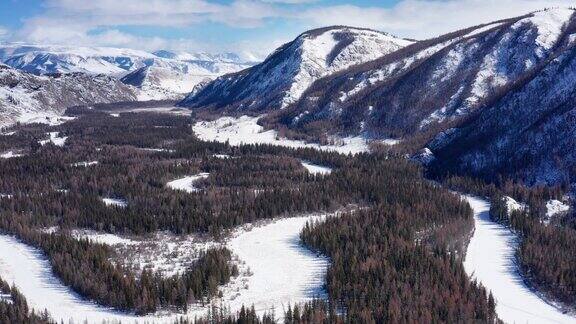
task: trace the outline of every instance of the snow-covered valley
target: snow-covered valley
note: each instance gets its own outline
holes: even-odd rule
[[[32,308],[41,311],[46,309],[55,320],[67,323],[82,323],[86,321],[90,323],[100,323],[104,321],[110,321],[114,323],[154,322],[160,320],[167,322],[177,319],[176,315],[165,317],[158,317],[154,316],[140,317],[120,313],[84,300],[67,287],[52,273],[50,264],[41,251],[27,245],[8,235],[0,235],[0,271],[3,279],[17,287],[23,294]]]
[[[517,245],[517,236],[504,226],[492,221],[489,214],[490,205],[488,201],[472,196],[464,196],[473,209],[475,228],[474,234],[469,244],[464,264],[466,272],[485,286],[494,296],[496,303],[496,310],[499,318],[508,323],[574,323],[576,318],[562,312],[562,310],[548,303],[542,299],[526,285],[515,262],[515,253]]]
[[[253,226],[247,225],[235,231],[231,239],[226,242],[226,246],[231,250],[240,262],[241,274],[222,288],[222,298],[214,301],[214,305],[227,307],[232,311],[237,311],[244,305],[253,305],[260,314],[274,309],[277,317],[283,316],[283,311],[287,306],[306,301],[316,297],[324,297],[323,285],[328,262],[327,258],[313,254],[300,244],[299,234],[306,222],[325,218],[325,214],[312,214],[289,218],[284,218]],[[171,323],[180,317],[192,318],[206,314],[209,307],[197,305],[190,308],[187,314],[159,314],[144,316],[139,316],[118,312],[84,300],[67,287],[52,273],[50,264],[40,251],[21,242],[12,236],[0,235],[0,271],[4,280],[15,284],[27,299],[31,307],[37,310],[47,309],[55,320],[94,323],[105,321],[128,323]],[[137,244],[132,240],[123,239],[113,235],[93,234],[76,234],[80,237],[87,237],[106,244]]]
[[[323,288],[325,275],[328,265],[328,260],[311,252],[302,245],[299,236],[300,232],[307,222],[320,220],[327,216],[322,214],[314,214],[295,217],[285,218],[270,222],[263,226],[254,227],[247,231],[243,229],[238,231],[227,244],[231,251],[244,263],[241,268],[249,269],[251,275],[247,277],[241,275],[224,289],[223,305],[229,305],[232,311],[238,311],[244,305],[250,305],[254,304],[256,311],[260,314],[274,310],[277,317],[281,317],[288,306],[303,302],[317,297],[322,298],[326,296]]]
[[[17,305],[18,299],[2,281],[15,285],[35,311],[47,311],[57,323],[174,323],[181,318],[233,315],[246,306],[250,316],[272,314],[279,323],[293,316],[294,322],[399,323],[545,323],[576,323],[576,181],[576,107],[576,9],[550,9],[462,29],[429,40],[404,39],[370,29],[336,26],[306,31],[268,56],[261,64],[240,61],[233,55],[211,56],[157,52],[128,52],[107,48],[25,48],[0,46],[0,323],[5,323],[5,299]],[[489,194],[492,200],[451,192],[447,188]]]

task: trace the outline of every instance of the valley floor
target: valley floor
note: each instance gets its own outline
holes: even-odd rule
[[[63,284],[52,272],[49,262],[39,250],[29,246],[8,235],[0,235],[0,272],[4,280],[15,285],[26,298],[29,306],[39,311],[48,310],[53,319],[67,323],[72,321],[76,323],[82,323],[86,321],[90,323],[100,323],[105,320],[115,322],[132,323],[137,322],[155,322],[159,320],[163,322],[171,322],[177,318],[175,315],[159,318],[153,316],[139,317],[121,313],[105,307],[99,306],[94,303],[86,301]]]
[[[490,203],[482,199],[471,196],[464,196],[474,210],[475,231],[468,247],[464,267],[468,274],[483,284],[493,295],[496,301],[496,308],[499,318],[508,323],[576,323],[576,318],[564,313],[559,309],[547,303],[526,285],[519,273],[519,270],[515,262],[515,253],[517,245],[517,236],[504,226],[492,221],[489,215]]]

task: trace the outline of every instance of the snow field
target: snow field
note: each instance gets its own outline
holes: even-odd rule
[[[127,203],[125,200],[114,198],[102,198],[102,201],[107,205],[105,206],[114,207],[118,207],[123,208],[127,207]]]
[[[315,255],[300,244],[299,233],[308,221],[324,219],[325,214],[312,214],[297,217],[280,219],[260,226],[246,226],[237,230],[226,245],[240,262],[239,267],[242,274],[220,289],[224,297],[213,302],[214,305],[227,305],[233,313],[245,305],[254,305],[259,315],[274,308],[277,318],[282,317],[283,311],[287,306],[306,301],[316,297],[326,297],[323,289],[324,279],[328,263],[327,258]],[[116,323],[171,323],[182,315],[189,318],[205,315],[210,307],[197,305],[191,307],[187,314],[158,314],[141,317],[115,311],[84,300],[64,285],[52,273],[50,264],[39,250],[28,246],[8,235],[0,235],[0,272],[4,280],[15,284],[27,299],[31,307],[37,310],[47,309],[55,320],[94,323],[109,322]],[[76,231],[74,235],[95,240],[101,243],[127,247],[137,246],[136,241],[108,234],[101,234],[90,231]],[[158,245],[168,253],[175,251],[174,247],[180,246],[187,249],[192,246],[186,242],[194,244],[204,244],[202,248],[207,248],[209,244],[186,239],[184,243],[171,241]],[[161,235],[155,238],[164,241]]]
[[[242,116],[238,118],[232,117],[223,117],[213,121],[199,121],[193,126],[193,130],[200,139],[206,141],[229,142],[230,145],[237,146],[244,144],[266,144],[296,148],[313,148],[328,151],[333,151],[346,154],[350,153],[354,154],[369,151],[368,143],[366,139],[360,137],[332,138],[335,144],[329,145],[322,145],[314,143],[307,143],[303,141],[291,140],[283,138],[278,138],[276,130],[270,130],[264,131],[263,127],[257,124],[259,117]]]
[[[94,303],[84,300],[61,282],[52,272],[49,262],[39,250],[26,245],[15,238],[7,235],[0,235],[0,274],[4,280],[15,285],[26,298],[30,307],[39,311],[48,310],[53,319],[67,323],[101,323],[105,321],[109,323],[158,323],[162,322],[170,323],[177,319],[177,315],[173,315],[161,317],[152,315],[144,317],[139,317],[129,314],[123,314],[106,307],[99,306]]]
[[[492,293],[497,303],[496,310],[499,318],[508,323],[576,323],[576,318],[565,314],[559,309],[547,303],[543,300],[525,284],[515,263],[515,253],[518,243],[516,235],[504,226],[490,220],[489,211],[490,203],[482,199],[471,196],[464,196],[474,211],[475,232],[469,244],[464,264],[465,271],[473,278],[477,280]]]
[[[78,239],[87,239],[93,242],[103,244],[114,246],[115,245],[131,245],[136,244],[139,242],[126,238],[113,234],[106,233],[102,233],[91,230],[81,230],[77,229],[72,231],[71,235]]]
[[[84,161],[80,162],[72,163],[71,166],[76,167],[85,167],[97,165],[100,162],[96,161]]]
[[[281,319],[284,311],[288,306],[307,301],[316,297],[325,298],[326,294],[323,288],[325,276],[329,262],[327,258],[316,255],[302,245],[299,236],[300,232],[307,222],[324,219],[327,215],[321,214],[313,214],[304,216],[280,219],[259,227],[255,227],[250,230],[238,230],[227,244],[228,248],[243,262],[240,266],[241,275],[222,289],[223,296],[220,302],[229,306],[232,311],[237,311],[244,305],[250,306],[253,304],[258,314],[262,314],[268,311],[274,310],[276,317]],[[246,277],[247,269],[251,275]]]
[[[24,156],[21,154],[17,153],[14,151],[8,151],[1,154],[0,153],[0,158],[7,159],[17,157]]]
[[[551,217],[557,214],[565,212],[569,210],[570,206],[558,200],[553,199],[555,200],[549,200],[546,204],[546,208],[547,210],[546,215],[547,217]]]
[[[118,257],[111,260],[114,262],[120,262],[138,276],[145,268],[160,273],[165,277],[169,277],[177,274],[181,274],[188,269],[191,263],[199,258],[201,252],[205,251],[209,248],[221,245],[220,243],[211,241],[204,241],[193,235],[182,236],[178,236],[168,232],[158,232],[148,237],[128,237],[88,230],[83,230],[77,229],[72,231],[72,235],[78,239],[82,238],[113,247]]]
[[[24,111],[19,113],[17,121],[23,124],[28,124],[35,123],[46,124],[51,126],[55,126],[60,125],[68,121],[77,118],[73,117],[63,116],[55,112],[51,111]]]
[[[527,207],[525,204],[518,202],[514,199],[513,198],[508,196],[504,196],[505,202],[507,207],[508,217],[514,211],[520,211],[526,209]]]
[[[209,173],[200,173],[200,174],[189,176],[171,181],[167,183],[167,187],[168,187],[174,190],[181,190],[190,193],[198,192],[200,189],[195,187],[193,184],[199,180],[207,178],[209,175]]]
[[[332,172],[332,168],[314,164],[305,161],[301,161],[301,163],[306,169],[309,173],[316,175],[327,175],[331,173]]]
[[[68,137],[61,137],[59,136],[59,132],[50,132],[49,135],[49,139],[39,141],[39,144],[44,145],[45,145],[51,142],[53,144],[57,146],[63,147]]]

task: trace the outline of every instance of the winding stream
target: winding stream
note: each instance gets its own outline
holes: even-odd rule
[[[313,254],[300,244],[299,234],[307,220],[320,219],[324,215],[305,215],[300,217],[280,219],[248,230],[240,230],[227,242],[227,246],[244,262],[243,269],[250,269],[251,275],[239,277],[223,288],[222,302],[234,311],[240,308],[242,304],[254,304],[259,313],[273,309],[278,317],[287,305],[308,300],[314,297],[324,297],[323,283],[329,260]],[[490,220],[489,213],[490,203],[477,197],[464,196],[474,210],[475,231],[468,248],[464,266],[467,273],[480,282],[492,292],[497,303],[497,315],[507,323],[576,323],[576,319],[538,297],[523,281],[514,262],[517,240],[515,235],[505,227]],[[53,274],[49,263],[40,251],[24,244],[11,236],[0,234],[0,272],[5,280],[16,285],[27,299],[31,307],[37,310],[47,309],[55,320],[96,323],[101,321],[132,323],[172,322],[181,315],[174,314],[140,317],[115,311],[84,300],[64,285]],[[197,308],[190,311],[187,315],[193,317],[206,313],[206,308]]]

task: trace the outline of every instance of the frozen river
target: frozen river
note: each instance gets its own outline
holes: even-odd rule
[[[259,313],[274,309],[277,316],[281,316],[286,306],[324,296],[323,287],[328,260],[312,253],[300,244],[299,233],[308,220],[324,218],[323,215],[314,214],[290,218],[284,218],[254,227],[249,230],[239,229],[226,244],[242,263],[240,269],[250,269],[251,276],[241,275],[223,288],[223,295],[221,302],[233,311],[239,310],[242,305],[254,305]],[[63,284],[52,272],[49,262],[39,250],[29,246],[8,235],[0,235],[0,273],[3,279],[16,286],[23,293],[31,307],[37,310],[47,309],[53,318],[59,321],[81,323],[86,320],[90,323],[99,323],[103,321],[129,323],[171,323],[182,314],[175,314],[140,317],[115,311],[84,300]],[[191,318],[205,314],[208,308],[195,307],[187,315]]]
[[[488,201],[472,196],[465,196],[474,211],[475,232],[469,244],[464,265],[466,272],[484,285],[487,289],[491,291],[497,303],[496,310],[499,318],[508,323],[576,323],[576,318],[563,313],[557,308],[547,303],[526,286],[514,261],[517,244],[517,236],[507,228],[490,220],[489,213],[490,205]]]

